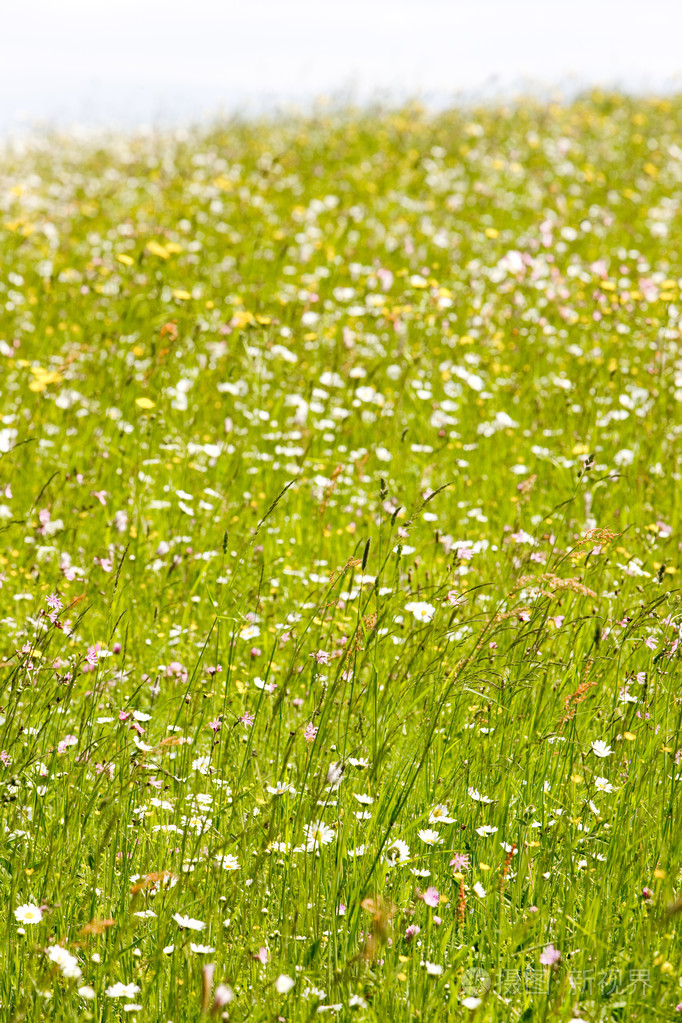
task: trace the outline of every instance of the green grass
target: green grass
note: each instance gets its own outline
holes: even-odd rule
[[[682,213],[682,98],[657,101],[594,94],[566,106],[474,110],[323,113],[308,120],[236,123],[188,133],[107,138],[44,137],[0,154],[0,616],[0,910],[0,1014],[4,1020],[195,1021],[212,1010],[233,1020],[585,1020],[671,1020],[682,998],[679,917],[668,910],[680,893],[681,698],[679,656]]]

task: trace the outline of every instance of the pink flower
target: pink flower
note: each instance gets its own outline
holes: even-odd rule
[[[653,637],[649,637],[645,640],[645,644],[651,651],[655,651],[657,646],[657,640]]]
[[[433,886],[429,886],[426,891],[420,896],[426,905],[432,908],[436,908],[439,903],[439,891]]]
[[[221,727],[221,722],[218,718],[213,721],[209,722],[209,727],[215,732],[219,731]]]
[[[553,944],[549,944],[540,955],[539,960],[542,965],[552,966],[558,962],[561,958],[561,952],[554,947]]]
[[[306,743],[310,745],[315,739],[318,730],[316,726],[310,723],[306,727],[304,733],[304,738]]]
[[[456,853],[450,863],[448,864],[456,870],[454,871],[460,872],[469,868],[470,863],[468,854],[462,853]]]
[[[415,924],[408,926],[405,932],[405,938],[409,943],[414,937],[420,933],[420,927]]]
[[[106,506],[106,499],[108,495],[107,491],[101,490],[103,491],[95,491],[91,492],[91,496],[95,497],[101,504],[102,506]]]
[[[46,509],[42,509],[38,514],[38,517],[41,524],[37,531],[41,535],[45,535],[47,531],[47,526],[51,520],[50,512]]]
[[[173,660],[166,668],[166,674],[170,677],[174,675],[180,679],[181,683],[185,683],[188,679],[188,675],[187,671],[181,663]]]
[[[268,950],[264,947],[260,947],[259,951],[254,955],[254,959],[260,961],[263,965],[267,964],[269,957]]]
[[[78,741],[75,735],[68,735],[59,742],[57,748],[57,752],[61,754],[65,752],[67,748],[73,745],[76,745]]]
[[[254,720],[254,715],[246,710],[240,720],[246,727],[252,727]]]
[[[321,664],[326,665],[330,663],[330,655],[325,651],[320,649],[313,655],[318,663]]]
[[[50,595],[46,598],[46,602],[49,608],[54,611],[58,611],[62,609],[63,605],[62,601],[58,594],[54,594]]]

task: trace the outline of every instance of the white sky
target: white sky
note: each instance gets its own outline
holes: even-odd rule
[[[309,0],[34,0],[3,0],[0,39],[0,132],[36,123],[136,125],[196,118],[223,110],[257,110],[291,102],[307,102],[322,94],[358,99],[415,97],[442,104],[463,94],[489,97],[532,87],[558,86],[565,90],[589,84],[618,85],[641,91],[682,89],[682,0]]]

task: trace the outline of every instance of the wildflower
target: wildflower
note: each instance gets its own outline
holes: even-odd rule
[[[334,839],[336,834],[334,830],[319,820],[318,822],[312,824],[304,825],[303,829],[306,840],[306,851],[309,852],[315,851],[319,846],[331,843]]]
[[[419,934],[421,929],[418,925],[414,924],[407,927],[405,933],[405,938],[408,942],[410,941]]]
[[[238,860],[233,854],[221,853],[217,853],[215,859],[225,870],[237,870],[241,868]]]
[[[295,980],[284,974],[280,974],[275,981],[275,988],[279,994],[287,994],[295,985]]]
[[[425,965],[426,965],[426,970],[428,975],[435,976],[439,976],[443,973],[443,968],[441,965],[432,963],[427,961]]]
[[[307,744],[309,745],[314,742],[315,738],[317,734],[318,728],[309,722],[304,731],[304,738]]]
[[[485,804],[489,804],[493,802],[492,799],[480,793],[477,789],[471,787],[467,790],[470,798],[474,800]]]
[[[275,786],[267,786],[267,791],[275,797],[286,794],[296,795],[296,789],[287,783],[279,780]]]
[[[473,892],[481,898],[485,897],[487,893],[480,882],[476,882],[473,887]]]
[[[172,916],[180,928],[198,931],[203,930],[206,925],[204,922],[191,918],[187,915],[183,916],[177,913]]]
[[[561,952],[555,948],[552,944],[549,944],[540,955],[539,960],[542,965],[552,966],[558,962],[561,958]]]
[[[393,866],[409,861],[410,852],[408,845],[404,841],[397,839],[392,842],[387,848],[384,853],[384,861]]]
[[[33,904],[25,904],[16,908],[14,912],[18,922],[35,924],[40,922],[43,917],[40,907]]]
[[[606,777],[594,777],[595,785],[598,790],[607,793],[611,793],[614,791],[613,786]]]
[[[243,628],[240,633],[240,638],[244,640],[249,640],[257,637],[260,633],[260,629],[258,625],[252,624]]]
[[[225,984],[219,984],[214,991],[214,996],[212,1012],[213,1014],[219,1008],[223,1007],[233,1000],[234,994],[232,990]]]
[[[246,710],[240,719],[242,724],[246,727],[250,727],[253,725],[255,718],[253,714]]]
[[[192,763],[192,769],[197,771],[203,775],[210,774],[211,756],[202,756],[195,759]]]
[[[92,1000],[96,997],[96,993],[94,989],[87,985],[79,987],[77,992],[79,996],[88,1000]]]
[[[46,954],[49,960],[61,967],[69,961],[72,957],[68,950],[58,945],[48,946],[46,950]]]
[[[469,854],[464,853],[455,853],[453,859],[449,861],[449,866],[453,867],[456,872],[460,872],[469,868],[470,862]]]
[[[216,719],[208,723],[208,727],[212,729],[215,732],[219,731],[222,726],[220,719]]]
[[[140,987],[134,983],[126,984],[118,982],[106,988],[105,993],[109,998],[120,998],[118,997],[132,998],[136,993],[140,991]]]
[[[434,616],[436,608],[432,604],[425,602],[411,602],[405,605],[405,610],[412,613],[415,619],[420,622],[426,623],[431,621]]]
[[[595,755],[601,758],[609,757],[613,751],[610,746],[602,740],[596,740],[591,743],[591,748]]]
[[[439,892],[434,886],[430,886],[420,897],[426,905],[432,908],[436,908],[439,904]]]
[[[216,951],[214,947],[208,946],[194,943],[190,941],[190,949],[193,953],[198,954],[210,954]]]
[[[431,846],[441,844],[443,841],[438,832],[432,829],[423,829],[418,831],[418,835],[424,843]]]
[[[482,998],[475,996],[468,996],[463,998],[461,1002],[462,1006],[472,1011],[478,1008],[482,1003]]]
[[[254,954],[254,959],[260,962],[264,965],[266,965],[269,959],[269,954],[267,948],[262,946],[259,949],[258,953]]]
[[[58,744],[57,749],[58,753],[64,753],[66,749],[74,745],[77,745],[78,741],[77,737],[74,735],[66,735]]]
[[[450,816],[447,806],[443,805],[437,805],[430,810],[429,823],[435,824],[437,823],[450,824],[455,822],[455,818]]]
[[[325,651],[320,649],[315,653],[310,656],[314,657],[318,664],[327,665],[329,664],[331,659],[329,653]]]
[[[482,837],[486,837],[498,831],[498,829],[496,826],[486,825],[482,825],[476,829],[477,834],[478,834]]]
[[[50,595],[46,598],[46,602],[49,608],[54,611],[60,611],[63,607],[63,602],[57,593]]]

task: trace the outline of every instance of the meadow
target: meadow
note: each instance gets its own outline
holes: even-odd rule
[[[682,98],[638,99],[595,93],[567,103],[448,110],[318,110],[312,115],[126,135],[44,135],[3,145],[0,160],[0,1018],[9,1021],[346,1021],[672,1021],[682,1009],[681,913],[680,438],[682,431]]]

